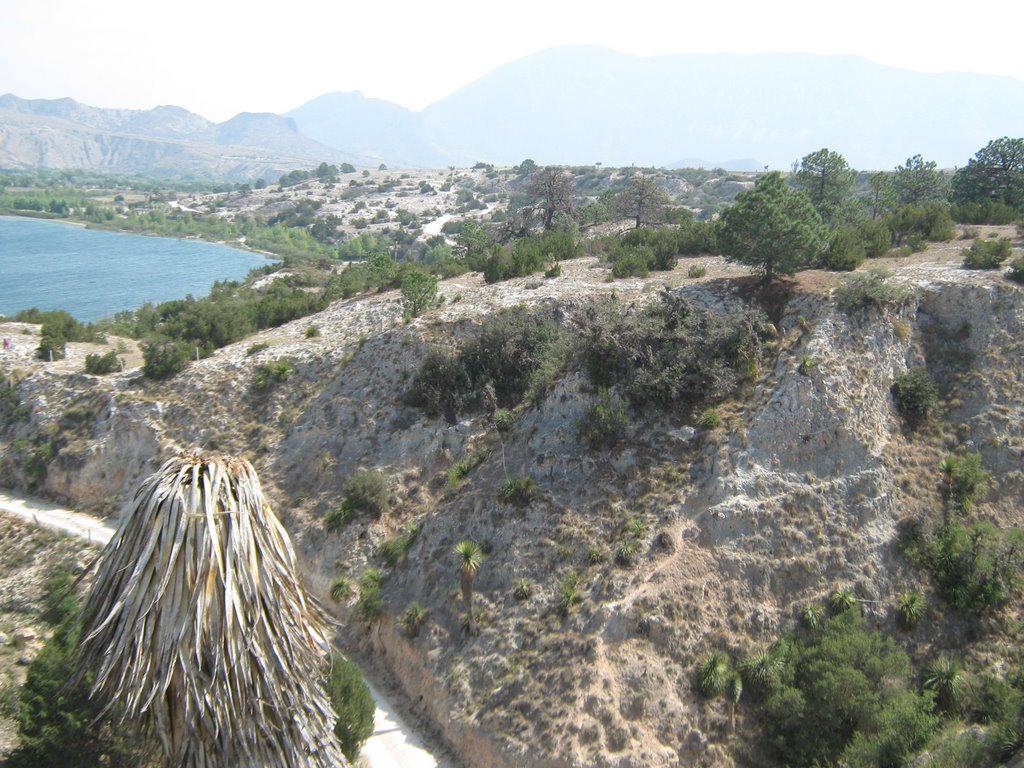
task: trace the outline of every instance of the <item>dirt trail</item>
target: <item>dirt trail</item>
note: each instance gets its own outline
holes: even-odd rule
[[[436,757],[426,745],[425,738],[412,730],[396,712],[390,701],[383,697],[377,688],[367,682],[376,705],[373,734],[364,744],[357,764],[364,768],[455,768],[452,763]],[[100,545],[106,545],[116,530],[98,518],[66,509],[40,499],[29,497],[7,489],[0,489],[0,512],[4,513],[47,528],[64,532]]]

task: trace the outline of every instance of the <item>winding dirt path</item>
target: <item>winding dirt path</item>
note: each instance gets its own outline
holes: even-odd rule
[[[364,744],[357,764],[365,768],[454,768],[453,764],[435,756],[427,746],[425,738],[410,728],[380,691],[367,681],[368,686],[376,705],[373,734]],[[5,489],[0,489],[0,512],[52,530],[57,530],[92,542],[99,546],[106,545],[116,530],[99,518],[60,507],[54,504]]]

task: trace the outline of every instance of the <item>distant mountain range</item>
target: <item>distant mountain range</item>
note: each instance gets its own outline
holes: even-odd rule
[[[530,158],[541,164],[591,164],[677,167],[699,165],[737,169],[786,168],[805,154],[825,146],[842,153],[856,169],[890,169],[916,153],[945,167],[961,166],[992,138],[1020,135],[1024,124],[1024,80],[962,73],[924,74],[882,66],[856,57],[800,54],[631,56],[601,47],[555,48],[506,64],[418,113],[356,92],[325,94],[281,116],[245,113],[216,125],[177,106],[144,111],[96,109],[65,99],[50,101],[0,97],[0,166],[90,167],[178,175],[188,173],[243,178],[326,161],[370,165],[440,167],[484,161],[506,166]]]

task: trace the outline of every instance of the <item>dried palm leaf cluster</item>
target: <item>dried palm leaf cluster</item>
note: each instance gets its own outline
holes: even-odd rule
[[[127,722],[143,726],[160,740],[168,765],[201,768],[248,766],[312,768],[347,765],[332,732],[335,716],[322,686],[324,660],[330,649],[326,616],[305,593],[297,575],[292,544],[263,495],[256,472],[246,460],[182,455],[168,461],[138,489],[132,507],[105,551],[85,608],[80,667],[96,669],[94,693],[120,705]]]

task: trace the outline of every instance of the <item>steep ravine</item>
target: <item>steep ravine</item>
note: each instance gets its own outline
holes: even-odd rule
[[[591,261],[564,264],[561,279],[487,286],[471,275],[443,284],[447,305],[403,327],[395,296],[382,295],[337,303],[321,314],[220,351],[165,385],[149,383],[130,373],[105,379],[48,372],[42,365],[7,368],[29,417],[9,420],[1,440],[0,484],[26,487],[25,440],[45,434],[57,448],[39,492],[108,514],[170,450],[195,446],[251,455],[306,564],[312,583],[324,593],[335,575],[355,581],[368,562],[385,570],[383,614],[374,621],[361,620],[347,604],[346,639],[363,661],[384,669],[469,766],[643,766],[756,764],[759,758],[727,737],[724,709],[693,694],[694,660],[714,645],[743,649],[766,643],[791,623],[799,606],[840,586],[853,588],[878,626],[891,625],[887,605],[917,577],[892,546],[900,518],[936,507],[935,465],[944,452],[978,449],[993,477],[982,510],[990,518],[1019,525],[1024,487],[1024,291],[993,273],[968,273],[947,265],[910,265],[897,275],[915,294],[897,306],[843,312],[825,288],[795,288],[773,312],[778,337],[753,386],[720,407],[721,426],[707,430],[668,414],[631,412],[626,444],[610,450],[589,450],[576,433],[576,420],[596,396],[583,374],[568,374],[539,403],[521,407],[507,436],[495,433],[486,414],[463,416],[455,424],[427,417],[405,398],[412,376],[430,344],[450,345],[484,314],[503,306],[544,306],[567,324],[585,297],[615,291],[622,303],[652,300],[665,285],[709,307],[744,299],[742,273],[713,259],[711,279],[687,281],[685,264],[667,277],[606,283]],[[379,469],[390,479],[393,502],[379,519],[359,515],[338,532],[327,532],[320,519],[357,468]],[[942,385],[942,412],[930,429],[910,435],[893,407],[889,388],[897,373],[924,365]],[[453,546],[465,537],[488,544],[475,583],[481,632],[466,636]],[[267,393],[248,387],[254,366],[282,356],[293,360],[295,375]],[[414,520],[421,527],[405,558],[385,568],[375,548]],[[507,478],[531,475],[538,495],[525,507],[504,503],[497,493]],[[415,601],[428,613],[418,637],[407,637],[396,620]],[[482,447],[483,460],[454,488],[445,482],[447,470]],[[614,548],[629,535],[637,542],[631,565],[616,564]],[[571,573],[578,577],[577,600],[563,613],[558,600]],[[909,643],[943,643],[942,628],[933,626]],[[513,594],[522,578],[534,588],[525,600]],[[306,339],[301,331],[313,321],[321,330],[320,339]],[[270,347],[249,357],[245,350],[256,340]]]

